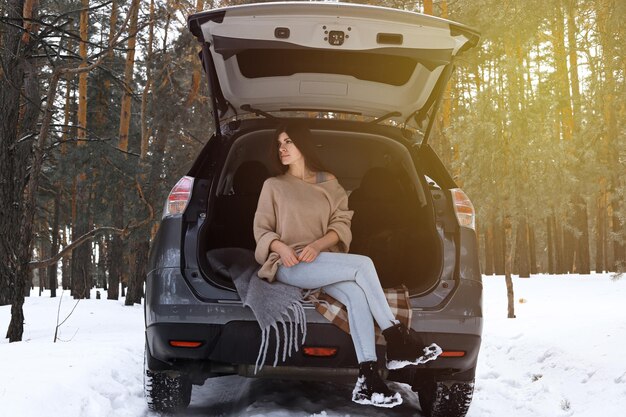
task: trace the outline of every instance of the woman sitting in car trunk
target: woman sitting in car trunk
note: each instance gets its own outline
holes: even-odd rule
[[[350,227],[352,212],[348,210],[348,196],[336,178],[325,170],[316,155],[308,129],[298,124],[293,123],[278,126],[271,151],[271,160],[278,175],[267,179],[263,186],[254,220],[255,258],[262,265],[259,276],[270,281],[275,280],[304,289],[321,289],[344,304],[348,311],[351,335],[359,363],[359,375],[352,397],[353,402],[384,407],[393,407],[402,403],[400,394],[389,389],[379,376],[375,346],[374,320],[382,330],[387,343],[387,368],[396,369],[436,359],[441,353],[441,348],[435,344],[425,347],[412,331],[395,319],[385,297],[372,261],[369,257],[347,253],[352,238]]]

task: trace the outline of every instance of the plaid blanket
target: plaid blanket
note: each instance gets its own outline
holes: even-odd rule
[[[329,295],[322,292],[317,292],[309,296],[308,301],[312,301],[315,305],[316,310],[327,319],[342,330],[349,334],[350,333],[348,315],[346,307],[340,302]],[[408,327],[411,325],[412,311],[410,304],[409,293],[407,287],[403,285],[398,287],[384,289],[384,292],[392,311],[397,319]],[[376,325],[376,344],[385,345],[385,340],[380,329]]]

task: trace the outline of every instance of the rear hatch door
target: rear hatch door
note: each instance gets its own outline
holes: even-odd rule
[[[223,118],[247,111],[270,112],[300,110],[350,113],[377,118],[391,118],[402,124],[412,118],[421,129],[427,125],[437,98],[449,76],[451,64],[459,53],[477,43],[479,36],[475,31],[465,26],[443,19],[400,10],[352,4],[303,2],[299,3],[265,3],[218,9],[193,15],[189,19],[190,30],[205,46],[205,68],[212,73],[212,93]]]

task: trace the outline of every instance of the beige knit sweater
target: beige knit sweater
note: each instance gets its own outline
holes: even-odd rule
[[[262,266],[258,273],[259,277],[274,281],[276,272],[281,261],[277,252],[270,252],[270,246],[273,241],[278,239],[298,252],[307,245],[324,236],[331,230],[335,231],[339,237],[339,242],[326,251],[333,252],[348,252],[352,237],[350,227],[353,212],[348,209],[348,198],[346,192],[336,179],[314,184],[309,183],[289,174],[266,179],[261,192],[253,225],[254,236],[257,244],[255,252],[256,261]]]

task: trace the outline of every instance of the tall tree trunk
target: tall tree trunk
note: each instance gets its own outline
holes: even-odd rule
[[[576,252],[576,237],[569,224],[565,224],[562,229],[563,239],[563,252],[564,268],[563,273],[568,273],[577,272],[574,270],[575,260],[577,255]]]
[[[201,73],[199,64],[194,69],[192,74],[192,78],[191,87],[185,104],[187,107],[191,106],[196,99],[200,88],[200,83],[202,79]],[[197,13],[202,11],[204,6],[204,0],[197,0],[196,3],[196,9],[195,9]]]
[[[611,224],[611,242],[613,246],[613,260],[612,265],[606,264],[607,269],[615,271],[622,270],[626,267],[624,263],[624,227],[618,215],[622,202],[617,193],[620,187],[620,179],[624,167],[620,164],[618,142],[619,132],[616,113],[616,93],[617,89],[615,77],[616,63],[623,59],[615,54],[616,41],[614,24],[611,18],[616,9],[614,0],[603,0],[595,3],[596,7],[599,39],[602,50],[602,61],[604,80],[604,86],[602,98],[605,135],[603,142],[603,154],[607,167],[606,171],[611,174],[607,188],[609,195],[607,202],[607,218]],[[605,253],[607,259],[609,250],[607,246]]]
[[[69,139],[70,125],[71,93],[72,93],[72,89],[70,76],[68,75],[66,78],[66,90],[65,94],[64,117],[64,123],[62,136],[60,149],[62,155],[67,155],[67,142]]]
[[[578,0],[565,0],[567,15],[567,29],[568,47],[569,67],[571,84],[573,116],[574,124],[574,133],[578,133],[580,130],[581,104],[580,91],[580,85],[578,69],[577,48],[576,34],[577,34],[576,18],[578,7]]]
[[[605,229],[606,207],[604,203],[605,199],[605,193],[602,186],[600,193],[596,201],[596,246],[595,267],[595,271],[598,273],[606,271],[606,264],[604,260],[605,256],[606,241],[605,234],[606,236]]]
[[[578,236],[575,243],[576,245],[576,271],[580,274],[590,274],[590,262],[589,239],[589,229],[588,224],[587,203],[580,195],[574,199],[574,203],[576,216],[576,223],[579,230]]]
[[[574,123],[571,104],[570,85],[567,67],[567,59],[565,50],[564,33],[564,18],[561,3],[555,8],[554,31],[553,37],[554,41],[554,50],[556,69],[556,73],[558,85],[558,98],[561,121],[561,129],[564,140],[568,141],[572,139],[574,128]]]
[[[503,244],[506,255],[505,268],[505,280],[507,292],[507,318],[516,318],[514,308],[515,304],[513,283],[511,274],[513,259],[513,255],[515,252],[515,239],[512,237],[516,235],[512,231],[512,226],[509,219],[505,219],[504,223],[505,235]],[[507,243],[511,241],[511,246],[510,250],[507,250]]]
[[[62,258],[62,265],[61,269],[62,273],[62,289],[67,290],[71,289],[71,252],[70,252]],[[64,247],[68,245],[67,227],[63,227],[62,232],[62,243]]]
[[[423,2],[423,6],[424,10],[423,13],[429,15],[433,15],[433,0],[424,0]]]
[[[504,244],[505,234],[505,230],[501,221],[494,219],[493,223],[494,225],[494,255],[495,275],[505,275],[505,251]]]
[[[614,260],[613,265],[613,271],[618,272],[622,272],[626,271],[626,265],[624,253],[624,225],[618,214],[619,210],[620,201],[616,198],[613,202],[612,230],[613,240],[613,256]]]
[[[518,272],[520,277],[526,278],[530,277],[530,272],[528,244],[528,236],[526,216],[521,216],[518,222],[517,231],[517,250]]]
[[[142,93],[141,114],[141,140],[140,163],[142,170],[142,182],[144,182],[151,169],[146,163],[151,132],[147,125],[147,108],[148,98],[152,85],[152,62],[154,30],[154,0],[150,0],[150,20],[148,30],[148,48],[146,60],[146,84]],[[145,280],[146,267],[149,248],[149,240],[140,236],[147,236],[149,228],[142,233],[139,232],[137,240],[133,243],[134,248],[133,252],[135,256],[128,282],[128,292],[125,299],[125,305],[132,305],[136,303],[140,303],[143,296],[143,284]],[[202,11],[204,0],[198,0],[196,7],[197,12]],[[146,229],[151,224],[148,225],[141,229]]]
[[[493,224],[489,222],[484,234],[485,240],[484,248],[485,246],[485,275],[494,275],[494,259],[493,228]]]
[[[107,298],[115,300],[119,299],[120,284],[122,280],[122,275],[125,268],[124,261],[123,239],[117,234],[111,238],[110,250],[107,252],[110,256],[109,280],[108,285]],[[116,217],[115,224],[116,228],[124,228],[122,213]],[[120,204],[121,198],[117,198],[114,202],[115,209],[120,209],[120,205],[123,212],[123,203]]]
[[[556,274],[555,257],[556,259],[555,252],[555,247],[553,233],[552,220],[550,215],[546,219],[547,244],[548,269],[549,274]]]
[[[133,76],[135,57],[136,33],[137,35],[138,20],[139,0],[132,0],[131,7],[128,13],[131,13],[127,51],[127,57],[125,67],[125,74],[124,79],[125,83],[125,87],[122,98],[121,107],[119,138],[119,148],[124,151],[128,151],[128,139],[131,115],[131,101],[133,92],[132,88],[133,82]]]
[[[118,148],[124,152],[128,151],[129,137],[131,114],[133,76],[137,27],[139,4],[139,0],[132,0],[129,12],[131,14],[130,18],[129,35],[127,47],[127,56],[125,66],[125,88],[122,97],[120,119]],[[119,289],[124,280],[124,274],[126,273],[124,243],[122,237],[115,235],[112,240],[111,245],[111,252],[112,261],[111,268],[109,272],[109,284],[107,296],[108,299],[119,299]],[[116,198],[112,208],[114,215],[116,228],[124,228],[124,200],[125,188],[124,179],[120,178],[118,184],[119,196]]]
[[[150,133],[147,123],[147,104],[152,85],[152,60],[153,50],[154,28],[154,0],[150,1],[149,17],[148,42],[146,60],[146,84],[142,93],[141,112],[141,143],[140,158],[143,162],[147,156]],[[203,0],[199,0],[200,3]]]
[[[553,221],[553,237],[555,245],[555,252],[556,256],[555,259],[556,273],[561,274],[566,273],[565,263],[564,260],[562,243],[563,241],[561,229],[560,225],[555,212],[553,211],[552,219]]]
[[[78,127],[77,137],[79,146],[84,145],[87,137],[87,86],[88,72],[83,72],[79,74]],[[88,18],[89,0],[81,0],[82,8],[83,9],[80,14],[80,32],[79,55],[82,60],[80,67],[88,67],[87,58],[88,26]]]
[[[32,37],[24,37],[22,33],[24,5],[23,0],[8,0],[6,8],[6,16],[13,24],[4,26],[0,34],[0,55],[3,73],[0,77],[0,185],[0,206],[2,214],[0,218],[0,294],[0,305],[11,303],[11,317],[6,336],[11,343],[22,339],[24,318],[23,309],[24,295],[28,288],[26,284],[30,276],[28,265],[32,240],[32,219],[24,218],[24,210],[28,210],[28,202],[24,197],[26,191],[27,179],[26,175],[32,148],[32,140],[19,140],[35,134],[34,130],[39,108],[38,72],[33,61],[26,56]],[[20,89],[24,86],[25,104],[25,112],[20,125]]]
[[[611,268],[610,255],[609,246],[610,248],[609,231],[609,208],[608,203],[605,202],[605,210],[606,210],[603,214],[603,237],[604,241],[603,246],[604,246],[603,259],[604,269],[608,272]],[[608,201],[608,192],[606,197]]]
[[[103,236],[103,253],[102,257],[103,263],[103,270],[105,274],[103,278],[103,284],[102,288],[108,292],[108,276],[110,272],[111,260],[110,252],[111,242],[111,238],[108,236]]]
[[[134,256],[133,269],[130,276],[127,294],[125,301],[125,305],[140,304],[143,293],[143,285],[146,273],[146,267],[148,259],[149,243],[147,240],[141,240],[134,243],[134,251],[133,249]]]
[[[89,248],[85,245],[81,245],[72,251],[70,271],[71,275],[71,294],[76,299],[89,298]],[[75,176],[72,204],[72,241],[88,231],[87,213],[85,209],[87,205],[86,200],[88,198],[85,190],[87,186],[85,173],[80,173]],[[85,146],[87,137],[88,72],[79,73],[77,125],[77,147]],[[88,31],[88,18],[89,0],[81,0],[81,6],[79,32],[80,36],[79,49],[79,55],[82,61],[79,67],[84,68],[88,66],[87,59],[88,50],[87,45],[89,40]]]
[[[107,286],[107,261],[107,239],[105,236],[101,236],[98,240],[98,255],[99,253],[97,268],[97,286],[105,290],[106,292]]]
[[[117,26],[118,12],[118,0],[112,0],[111,7],[111,12],[109,20],[108,44],[111,45],[113,44],[115,35],[117,31],[116,26]],[[110,102],[111,96],[110,92],[111,86],[111,77],[106,76],[103,82],[102,94],[104,98],[107,102]],[[106,61],[110,62],[113,55],[112,49],[108,54]]]
[[[23,138],[36,133],[41,106],[38,65],[35,58],[24,59],[25,69],[23,91],[24,96],[23,103],[23,115],[20,125],[19,137]],[[36,233],[34,228],[35,224],[35,203],[34,198],[29,198],[29,193],[35,191],[29,191],[34,173],[28,172],[29,181],[27,181],[25,188],[21,234],[17,249],[22,255],[23,259],[28,261],[32,256]],[[24,7],[25,17],[35,18],[37,4],[36,0],[26,0]],[[36,170],[32,165],[32,145],[28,145],[21,157],[21,163],[29,165],[28,170]],[[26,270],[25,275],[30,284],[29,288],[34,289],[33,281],[34,271]],[[22,42],[28,43],[31,38],[30,33],[25,33],[22,38]],[[39,270],[40,285],[42,279],[45,279],[45,272]],[[37,26],[31,25],[25,25],[28,30],[35,30]],[[37,222],[39,226],[38,231],[43,231],[42,222]],[[29,296],[29,289],[24,289],[24,296]],[[41,238],[47,240],[47,236]]]
[[[41,232],[41,236],[39,240],[39,249],[40,259],[48,259],[51,255],[51,244],[48,239],[47,232],[45,225],[42,225]],[[39,295],[41,296],[42,292],[47,288],[47,267],[42,267],[38,268],[39,288]]]
[[[51,254],[55,254],[58,253],[60,245],[59,232],[59,226],[61,197],[62,189],[57,185],[55,196],[53,202],[53,218],[51,230]],[[48,283],[51,293],[51,298],[56,297],[56,290],[58,285],[57,278],[57,271],[58,263],[54,263],[48,267]]]
[[[530,258],[530,273],[535,274],[539,273],[536,252],[536,242],[534,229],[532,225],[528,225],[529,246]]]
[[[90,298],[90,293],[92,278],[90,273],[91,267],[91,244],[83,244],[75,248],[72,252],[71,270],[72,282],[72,295],[76,299]],[[77,215],[73,221],[72,236],[73,241],[89,231],[90,227],[89,220],[89,185],[84,174],[79,174],[77,185],[77,196],[78,200],[77,209]]]
[[[167,10],[166,19],[163,32],[164,32],[163,40],[162,43],[161,54],[164,56],[167,51],[167,44],[170,22],[171,24],[171,13],[169,9],[169,2],[170,4],[169,0],[167,3],[166,10]]]
[[[22,36],[22,42],[25,44],[29,44],[31,37],[31,33],[36,30],[36,24],[32,20],[35,16],[34,17],[35,12],[38,7],[38,0],[26,0],[23,7],[24,25],[25,30]]]
[[[117,32],[118,8],[118,0],[111,0],[111,12],[109,22],[108,45],[113,45],[115,36]],[[108,54],[109,56],[113,56],[113,49]]]
[[[549,221],[548,227],[551,232],[552,242],[553,256],[553,260],[554,274],[559,274],[560,272],[559,257],[557,239],[558,241],[558,234],[556,228],[556,221],[555,217],[554,212],[548,218],[548,223]]]
[[[111,103],[111,81],[113,77],[105,73],[100,81],[101,87],[96,90],[96,97],[93,111],[92,109],[93,117],[90,119],[93,126],[89,129],[93,131],[98,135],[109,136],[111,127],[110,113]],[[109,27],[108,40],[107,44],[112,45],[115,40],[115,36],[117,32],[118,6],[117,0],[111,1],[111,12],[108,23]],[[113,67],[115,64],[113,60],[113,51],[112,49],[107,52],[104,62],[107,66]],[[98,179],[93,178],[90,182],[98,184]],[[104,22],[101,24],[104,26]]]

